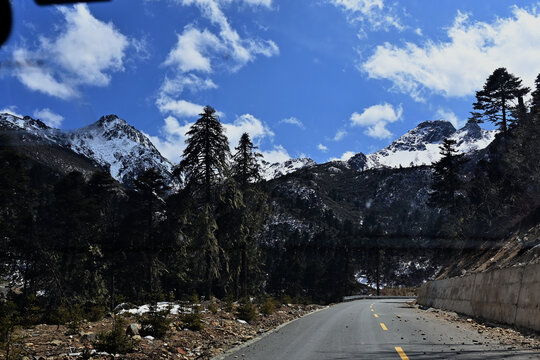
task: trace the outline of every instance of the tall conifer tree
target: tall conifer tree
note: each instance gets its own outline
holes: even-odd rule
[[[228,160],[230,156],[230,152],[227,139],[223,132],[223,128],[216,115],[216,111],[211,106],[206,106],[198,119],[187,133],[186,147],[183,153],[183,158],[179,167],[180,172],[184,174],[187,186],[191,191],[198,206],[198,211],[200,218],[197,222],[199,226],[198,236],[200,243],[197,249],[200,253],[200,258],[204,280],[205,294],[211,296],[213,281],[217,278],[219,270],[219,258],[220,248],[215,234],[217,227],[213,214],[215,202],[214,189],[216,184],[219,184],[228,172]]]
[[[476,96],[477,102],[473,104],[474,108],[478,112],[473,112],[473,117],[477,120],[486,119],[496,124],[504,135],[506,134],[508,127],[516,121],[515,113],[519,111],[519,99],[528,93],[530,89],[522,86],[522,80],[508,72],[506,68],[498,68],[489,76],[484,85],[482,90],[476,92]]]

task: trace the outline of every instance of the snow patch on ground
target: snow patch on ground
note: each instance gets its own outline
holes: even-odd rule
[[[159,312],[168,310],[170,314],[177,315],[179,314],[192,313],[193,311],[191,307],[186,307],[170,302],[159,302],[156,304],[156,308]],[[128,309],[123,308],[129,304],[124,303],[117,306],[117,308],[122,308],[117,314],[122,315],[120,314],[128,313],[134,315],[141,315],[150,312],[151,308],[151,305],[147,304],[135,307]]]

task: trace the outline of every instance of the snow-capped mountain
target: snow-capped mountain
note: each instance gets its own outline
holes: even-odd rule
[[[270,163],[266,161],[262,160],[262,178],[266,180],[274,179],[293,172],[302,168],[309,167],[316,165],[316,164],[312,159],[308,158],[299,158],[295,159],[291,159],[284,162]]]
[[[104,116],[95,123],[76,130],[67,132],[49,127],[39,120],[26,116],[22,118],[8,114],[0,114],[0,124],[12,130],[22,130],[49,144],[54,144],[71,150],[76,153],[92,160],[104,168],[109,170],[112,177],[125,184],[129,184],[142,172],[152,167],[157,169],[166,179],[171,180],[172,163],[163,157],[147,137],[125,121],[114,115]]]
[[[96,123],[65,134],[67,142],[74,151],[95,160],[104,167],[108,167],[111,174],[114,178],[124,183],[129,183],[142,171],[154,167],[166,178],[171,178],[172,163],[163,157],[148,138],[144,134],[115,115],[102,116]]]
[[[64,131],[49,127],[38,119],[34,119],[28,116],[22,118],[9,114],[0,114],[0,125],[9,130],[21,130],[33,137],[27,141],[34,143],[38,141],[59,146],[91,160],[103,168],[108,169],[113,177],[128,186],[144,170],[154,167],[167,179],[174,183],[171,173],[173,164],[164,157],[144,134],[115,115],[102,116],[96,123],[73,131]],[[458,131],[448,120],[424,121],[385,148],[368,155],[358,153],[346,162],[354,169],[364,169],[386,167],[407,167],[419,165],[428,165],[440,159],[439,146],[444,139],[449,137],[457,141],[457,149],[463,154],[485,148],[494,138],[497,131],[481,129],[475,122],[470,122]],[[310,158],[298,158],[279,163],[262,162],[262,177],[266,180],[274,179],[306,167],[318,165]]]
[[[493,130],[483,130],[475,122],[469,122],[462,128],[457,131],[450,122],[442,120],[425,121],[396,140],[385,148],[371,154],[365,155],[360,152],[348,161],[349,165],[357,169],[365,169],[385,167],[406,167],[422,165],[429,165],[439,160],[441,156],[439,147],[444,139],[449,138],[456,140],[457,145],[456,149],[461,153],[467,153],[487,147],[494,139],[497,131]]]

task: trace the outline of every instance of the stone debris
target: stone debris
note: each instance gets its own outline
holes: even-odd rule
[[[489,322],[483,322],[479,319],[475,319],[460,315],[454,312],[431,308],[428,308],[426,311],[441,319],[447,320],[455,323],[457,328],[462,327],[471,329],[493,341],[502,345],[507,346],[517,347],[534,350],[540,350],[540,334],[525,330],[521,331],[501,324],[496,324]],[[473,340],[474,344],[479,341]],[[417,304],[415,307],[420,308]]]
[[[20,342],[13,345],[22,359],[33,360],[50,359],[75,360],[90,358],[94,360],[115,359],[177,359],[182,360],[209,359],[245,342],[253,339],[263,333],[273,329],[281,324],[298,318],[323,307],[316,305],[303,305],[289,304],[278,307],[272,315],[259,315],[251,324],[237,318],[236,311],[238,304],[234,304],[232,309],[227,309],[227,304],[214,299],[213,303],[218,309],[216,313],[206,310],[211,302],[204,302],[198,305],[179,303],[176,309],[186,309],[185,313],[170,314],[172,323],[170,335],[165,339],[156,339],[150,336],[141,337],[139,324],[141,318],[126,311],[121,316],[126,318],[128,325],[125,332],[138,342],[134,352],[127,354],[112,354],[96,352],[94,346],[99,334],[111,330],[113,321],[112,317],[107,317],[98,322],[84,323],[80,332],[74,335],[68,335],[68,328],[61,326],[40,324],[30,328],[19,328],[16,335]],[[199,306],[203,328],[200,332],[187,329],[182,320],[184,314],[191,313],[195,306]],[[0,351],[0,360],[5,359],[4,353]]]

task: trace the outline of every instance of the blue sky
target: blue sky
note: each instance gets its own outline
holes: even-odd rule
[[[55,127],[73,129],[92,123],[105,114],[116,114],[147,134],[162,153],[176,163],[184,147],[185,133],[204,104],[216,107],[234,146],[243,131],[248,131],[269,161],[279,161],[292,157],[309,156],[319,163],[334,158],[346,158],[357,152],[369,153],[380,149],[423,120],[446,119],[459,126],[467,119],[476,92],[495,68],[504,66],[530,86],[540,70],[540,14],[537,1],[477,0],[416,0],[400,1],[378,0],[122,0],[78,6],[40,7],[28,0],[12,0],[15,25],[10,39],[0,50],[0,110],[37,117]]]

